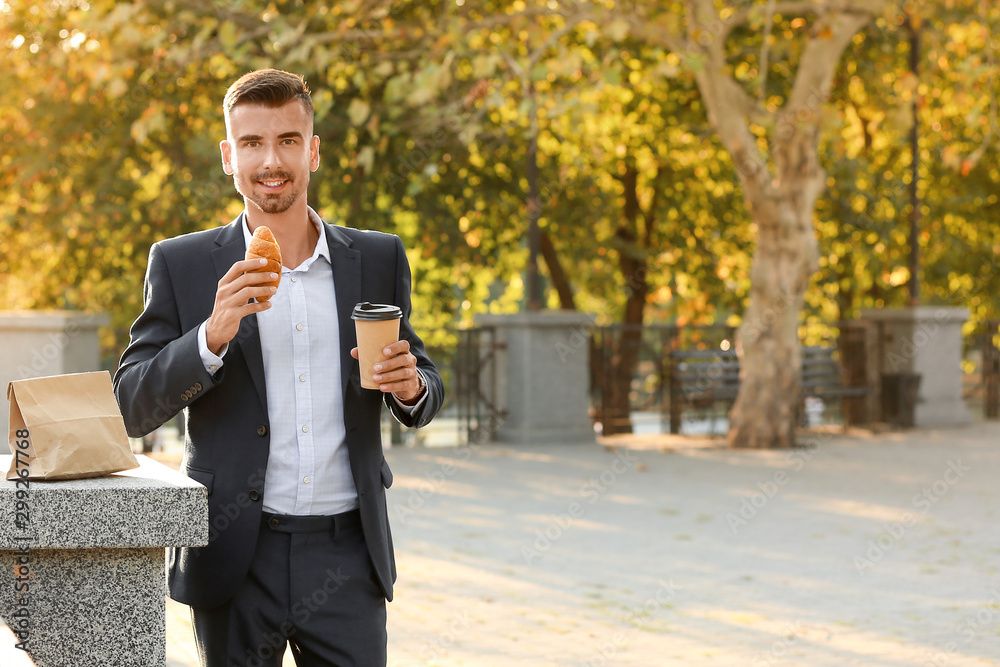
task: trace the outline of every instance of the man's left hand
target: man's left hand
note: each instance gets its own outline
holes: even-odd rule
[[[383,352],[387,359],[374,365],[373,380],[379,384],[379,390],[385,393],[394,393],[399,400],[407,404],[415,404],[423,393],[424,389],[417,370],[417,358],[409,352],[410,348],[409,342],[405,340],[399,340],[386,347]],[[351,357],[358,359],[358,347],[351,349]]]

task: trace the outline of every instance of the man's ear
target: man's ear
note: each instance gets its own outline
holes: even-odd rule
[[[320,163],[319,151],[320,139],[317,135],[313,135],[310,141],[310,168],[313,172],[317,171]]]
[[[232,164],[232,144],[227,140],[222,140],[220,143],[220,149],[224,173],[231,176],[234,172]]]

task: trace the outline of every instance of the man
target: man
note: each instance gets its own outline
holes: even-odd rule
[[[224,103],[227,138],[220,143],[222,163],[245,202],[245,211],[229,225],[160,242],[151,247],[144,289],[144,310],[136,320],[113,383],[129,434],[137,437],[151,431],[184,409],[188,418],[183,472],[208,487],[210,522],[208,546],[173,549],[167,562],[170,597],[190,606],[202,663],[205,667],[279,666],[288,640],[298,666],[386,664],[386,599],[391,600],[395,568],[384,493],[393,479],[382,453],[380,415],[383,402],[401,423],[415,428],[429,423],[443,401],[443,382],[409,323],[411,275],[398,237],[328,225],[306,204],[310,173],[319,167],[319,138],[313,134],[313,109],[308,89],[299,75],[263,69],[242,77],[229,88]],[[386,348],[388,360],[374,367],[380,390],[361,389],[352,310],[361,301],[395,304],[401,308],[400,340]],[[267,224],[281,249],[283,268],[278,288],[263,285],[279,276],[258,270],[265,260],[243,260],[253,229]]]

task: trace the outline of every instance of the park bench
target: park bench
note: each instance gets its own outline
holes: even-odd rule
[[[709,418],[712,433],[720,411],[727,415],[738,394],[740,383],[740,363],[735,350],[707,349],[703,350],[680,349],[671,351],[669,356],[670,432],[676,434],[680,433],[684,414],[693,412]],[[868,395],[868,386],[846,386],[836,347],[822,346],[804,346],[801,351],[802,356],[799,395],[799,421],[805,417],[804,405],[807,399],[820,399],[825,403],[839,400],[860,399]]]
[[[740,364],[735,350],[709,349],[696,350],[690,349],[675,349],[670,352],[669,390],[670,398],[670,432],[678,435],[681,431],[681,422],[685,412],[693,411],[702,416],[708,415],[711,420],[710,429],[713,433],[720,406],[727,414],[738,393],[740,381]]]
[[[836,356],[837,348],[822,346],[808,346],[802,348],[802,372],[800,378],[800,396],[804,398],[810,396],[828,400],[851,398],[861,398],[867,396],[869,391],[868,386],[846,386],[843,381],[843,371],[840,363]]]

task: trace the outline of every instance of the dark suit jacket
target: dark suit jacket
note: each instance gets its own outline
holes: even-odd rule
[[[203,366],[198,352],[197,329],[212,313],[218,281],[245,252],[242,215],[227,226],[162,241],[151,247],[144,288],[144,309],[131,328],[131,341],[123,355],[113,383],[129,435],[137,438],[155,429],[183,409],[188,414],[183,473],[207,486],[210,517],[209,544],[204,547],[172,549],[168,561],[169,592],[174,600],[205,609],[225,603],[235,592],[247,573],[258,535],[270,438],[262,351],[255,315],[247,316],[227,352],[222,369],[213,376]],[[392,235],[325,225],[332,261],[339,320],[346,445],[358,494],[364,535],[381,587],[390,601],[396,573],[385,496],[393,478],[382,452],[380,417],[383,401],[403,425],[418,427],[427,424],[443,404],[443,382],[410,324],[410,271],[400,239]],[[409,342],[427,382],[427,398],[411,416],[400,410],[390,395],[361,388],[357,361],[349,354],[357,339],[351,313],[356,302],[393,303],[404,311],[399,334]]]

